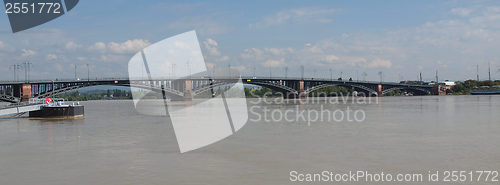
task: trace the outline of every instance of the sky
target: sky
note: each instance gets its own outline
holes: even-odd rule
[[[417,80],[421,71],[424,80],[434,80],[437,69],[440,80],[459,81],[476,78],[476,66],[479,65],[480,79],[487,79],[489,62],[493,79],[500,79],[500,1],[491,0],[450,0],[446,1],[424,0],[420,1],[400,0],[374,1],[247,1],[175,1],[153,0],[136,1],[128,0],[108,0],[104,1],[82,0],[74,9],[63,16],[37,27],[12,34],[6,13],[2,13],[0,17],[0,73],[0,81],[14,80],[14,69],[10,66],[28,61],[32,63],[30,79],[61,79],[74,78],[76,65],[78,78],[86,78],[89,70],[91,78],[116,77],[128,77],[128,62],[134,54],[151,44],[187,31],[196,30],[207,65],[230,66],[244,75],[271,76],[285,76],[285,66],[288,70],[287,76],[300,76],[300,66],[305,66],[305,77],[318,78],[348,78],[378,81],[380,71],[384,81]],[[24,80],[24,69],[19,72],[19,79]],[[1,11],[5,12],[3,5]]]

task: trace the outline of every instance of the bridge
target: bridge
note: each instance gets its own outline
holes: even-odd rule
[[[0,101],[15,103],[23,102],[27,101],[31,98],[44,98],[49,97],[69,91],[94,86],[104,85],[133,87],[146,89],[158,92],[165,91],[167,96],[173,100],[182,99],[190,99],[198,95],[222,86],[235,83],[235,79],[217,78],[213,79],[209,77],[195,77],[187,79],[168,79],[168,78],[157,80],[118,78],[113,78],[90,80],[77,80],[73,79],[63,80],[44,80],[25,82],[0,82]],[[306,97],[311,93],[322,88],[329,87],[344,87],[352,89],[362,93],[367,96],[382,96],[396,90],[403,90],[411,92],[415,95],[445,95],[444,87],[433,85],[416,85],[390,82],[352,81],[316,78],[300,78],[258,77],[241,77],[242,83],[266,87],[283,94],[284,98],[301,98]]]

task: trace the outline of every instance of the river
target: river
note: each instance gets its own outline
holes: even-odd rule
[[[290,171],[302,172],[341,171],[355,170],[382,171],[390,173],[405,173],[426,172],[432,170],[500,170],[500,96],[423,96],[419,97],[381,97],[370,103],[336,103],[326,102],[301,104],[288,102],[271,103],[249,98],[248,105],[250,118],[248,123],[237,133],[215,144],[186,153],[180,153],[170,124],[166,117],[139,114],[134,108],[132,101],[97,101],[81,102],[85,107],[85,118],[74,120],[56,120],[0,119],[0,185],[24,185],[29,184],[46,185],[91,184],[121,185],[134,184],[290,184]],[[295,111],[328,109],[346,113],[348,108],[359,113],[351,119],[324,120],[304,121],[294,117]],[[279,116],[290,109],[289,120]],[[264,109],[270,110],[271,117],[265,120]],[[271,113],[276,110],[282,113]]]

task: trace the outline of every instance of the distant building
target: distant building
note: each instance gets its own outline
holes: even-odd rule
[[[456,85],[455,82],[447,81],[443,81],[445,82],[439,82],[439,85],[443,85],[447,87],[451,87]],[[431,82],[429,83],[427,84],[429,85],[436,85],[436,82]]]
[[[443,82],[442,83],[446,86],[454,86],[455,84],[455,82],[447,81]]]
[[[451,91],[452,87],[456,85],[455,82],[447,81],[439,83],[442,84],[446,87],[443,87],[446,89],[446,93],[447,92]]]

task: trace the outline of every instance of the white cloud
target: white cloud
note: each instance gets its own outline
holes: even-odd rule
[[[149,41],[140,39],[135,39],[133,40],[128,40],[122,43],[111,42],[107,45],[109,50],[115,53],[121,54],[130,53],[135,53],[148,46],[149,45],[150,45]]]
[[[291,48],[265,48],[264,51],[270,53],[271,55],[278,56],[284,56],[288,54],[293,52],[294,50]]]
[[[363,57],[357,56],[344,56],[342,57],[342,61],[343,61],[347,63],[352,65],[360,63],[366,63],[367,59]]]
[[[77,60],[82,61],[84,61],[88,59],[85,57],[77,57]]]
[[[228,62],[230,59],[230,57],[225,55],[223,56],[220,50],[219,51],[219,46],[218,42],[213,39],[209,38],[204,41],[203,42],[203,48],[205,51],[206,55],[204,56],[207,61],[216,62]]]
[[[241,58],[246,59],[254,59],[258,60],[262,59],[263,55],[264,54],[262,50],[255,48],[250,48],[248,49],[244,49],[243,53],[240,56]]]
[[[398,52],[401,51],[390,45],[381,44],[384,42],[377,42],[369,41],[364,38],[360,38],[354,37],[351,39],[344,40],[328,39],[322,40],[315,44],[308,43],[302,48],[297,49],[289,48],[251,48],[243,50],[240,59],[248,63],[256,62],[265,67],[284,67],[297,67],[301,65],[305,66],[309,70],[314,69],[323,74],[327,74],[324,71],[332,68],[338,70],[349,70],[350,67],[377,68],[390,68],[394,66],[390,59],[381,59],[389,56],[394,57],[399,57]]]
[[[206,65],[208,69],[213,70],[216,66],[216,64],[208,62],[206,62]]]
[[[231,66],[232,69],[235,69],[239,71],[240,72],[244,72],[246,69],[246,67],[242,65],[237,65],[239,66]]]
[[[444,62],[439,60],[438,62],[437,60],[437,65],[442,68],[447,68],[448,66],[448,64]]]
[[[97,42],[88,48],[90,49],[88,50],[103,52],[107,51],[106,50],[106,44],[103,42]]]
[[[335,61],[339,60],[339,57],[338,57],[334,55],[328,55],[324,57],[324,61],[331,63],[333,63]]]
[[[330,17],[332,14],[337,12],[339,10],[317,7],[307,7],[305,8],[299,8],[291,9],[280,11],[271,16],[267,16],[257,23],[251,24],[248,26],[255,28],[260,28],[289,23],[327,23],[333,21]]]
[[[278,67],[283,66],[285,65],[285,61],[284,58],[282,58],[277,60],[273,59],[270,59],[266,61],[263,63],[262,64],[263,66],[268,67]]]
[[[223,21],[217,19],[212,16],[208,15],[203,15],[205,16],[191,17],[185,17],[177,20],[167,25],[168,29],[189,30],[196,30],[199,34],[204,35],[212,35],[223,34],[233,30],[233,28]]]
[[[220,56],[221,54],[219,50],[218,49],[218,43],[214,40],[210,38],[208,38],[203,42],[204,46],[208,53],[208,55],[213,56]]]
[[[320,47],[316,46],[310,46],[305,49],[312,53],[323,53],[323,51]]]
[[[377,59],[374,60],[366,64],[366,67],[371,68],[383,67],[387,68],[391,68],[392,64],[393,63],[389,60]]]
[[[35,51],[27,49],[22,49],[22,53],[21,56],[23,57],[27,57],[35,55],[36,53]]]
[[[500,29],[500,6],[491,6],[493,7],[488,7],[481,9],[481,15],[471,17],[469,20],[474,26],[479,27],[485,28],[496,29],[496,30]]]
[[[98,51],[102,53],[107,52],[113,53],[116,54],[126,54],[135,53],[148,46],[151,43],[149,41],[141,39],[135,39],[133,40],[128,40],[124,42],[120,43],[114,42],[110,42],[107,44],[103,42],[97,42],[93,44],[93,45],[89,47],[89,50],[94,51]]]
[[[229,61],[230,57],[228,56],[223,56],[219,58],[218,57],[217,62],[224,62]]]
[[[471,14],[472,10],[467,8],[453,8],[450,12],[453,14],[461,16],[469,16]]]
[[[50,61],[53,60],[57,60],[58,58],[58,56],[54,54],[49,54],[46,56],[46,60]]]
[[[0,41],[0,52],[5,52],[10,53],[15,51],[15,48],[14,48],[9,45],[8,45],[4,42]]]
[[[107,55],[102,55],[97,59],[98,61],[107,62],[126,61],[124,60],[128,59],[122,55],[118,55],[111,54]]]
[[[82,46],[72,41],[70,41],[66,43],[65,48],[69,50],[72,50],[77,49],[81,47],[82,47]]]
[[[55,69],[59,72],[64,72],[64,68],[61,64],[57,63],[52,64],[54,65]]]
[[[218,43],[214,40],[210,38],[209,38],[204,42],[206,43],[213,46],[218,46]]]
[[[267,60],[271,58],[282,58],[291,55],[295,52],[293,48],[265,48],[261,49],[255,48],[251,48],[247,49],[244,49],[242,54],[239,54],[241,58],[246,60],[250,59],[256,61],[262,61]]]

